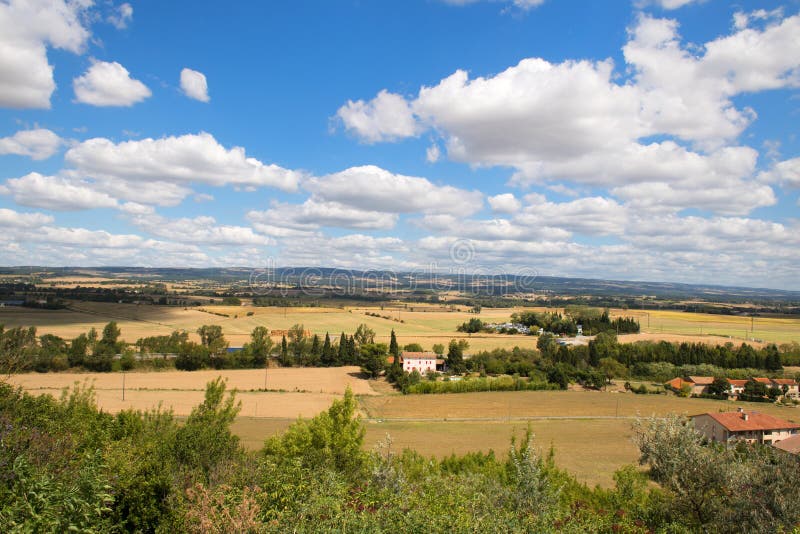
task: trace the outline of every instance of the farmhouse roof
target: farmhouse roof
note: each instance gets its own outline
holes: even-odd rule
[[[744,387],[748,381],[747,380],[727,379],[727,381],[730,385],[740,387]]]
[[[404,359],[435,359],[437,355],[432,352],[409,352],[403,351],[400,356]]]
[[[682,378],[678,377],[675,378],[665,383],[665,385],[672,388],[677,390],[681,389],[681,388],[685,382]]]
[[[779,441],[773,444],[775,447],[790,453],[795,454],[800,454],[800,434],[797,434],[785,439]]]
[[[754,377],[753,379],[754,381],[768,385],[772,385],[772,380],[768,378],[760,377]]]
[[[710,385],[714,382],[714,377],[698,376],[689,376],[688,381],[698,385]]]
[[[793,386],[797,385],[797,384],[796,380],[789,378],[784,378],[780,379],[774,379],[771,381],[778,385],[784,385]]]
[[[734,432],[748,431],[800,429],[800,425],[765,414],[756,412],[735,411],[729,412],[700,414],[692,417],[697,417],[700,415],[706,415],[712,418],[728,430]]]

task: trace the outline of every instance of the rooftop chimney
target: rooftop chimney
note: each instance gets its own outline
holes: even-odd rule
[[[742,407],[738,407],[737,410],[739,413],[743,413],[743,409]]]
[[[742,415],[743,420],[746,421],[747,421],[749,416],[748,415],[748,414],[743,412]]]

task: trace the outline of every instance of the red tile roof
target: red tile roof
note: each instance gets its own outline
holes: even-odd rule
[[[434,359],[438,356],[432,352],[407,352],[405,351],[401,353],[401,358],[406,359]]]
[[[797,385],[797,384],[796,380],[792,379],[774,379],[772,380],[775,384],[782,385],[786,385],[793,386]]]
[[[736,432],[747,431],[770,430],[800,429],[800,425],[765,414],[756,412],[737,412],[708,413],[699,415],[706,415],[714,419],[729,431]],[[744,415],[748,415],[746,421]]]
[[[677,390],[680,390],[684,383],[686,383],[682,378],[678,377],[677,377],[665,383],[665,386],[667,386]]]
[[[714,377],[692,376],[687,377],[691,383],[692,382],[698,385],[710,385],[714,382]]]
[[[748,381],[748,380],[727,379],[728,383],[733,386],[742,387],[744,387]]]
[[[800,434],[798,434],[774,443],[775,447],[794,454],[800,454]]]
[[[758,377],[754,377],[753,379],[754,381],[769,385],[771,385],[772,381],[772,380],[768,378]]]

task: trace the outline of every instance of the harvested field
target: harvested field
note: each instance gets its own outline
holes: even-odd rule
[[[241,415],[260,417],[310,417],[327,408],[333,400],[340,397],[348,386],[358,395],[375,395],[368,381],[358,377],[358,367],[305,369],[270,369],[267,374],[267,391],[263,391],[265,373],[263,369],[245,370],[201,371],[129,372],[124,374],[126,400],[122,400],[123,373],[58,373],[13,375],[9,381],[34,394],[48,393],[57,396],[61,390],[77,383],[94,386],[99,407],[113,413],[126,409],[150,409],[162,403],[165,408],[172,408],[176,415],[188,415],[192,407],[202,403],[206,383],[219,376],[225,378],[230,389],[237,389],[242,403]]]
[[[581,481],[590,485],[613,486],[613,472],[623,466],[638,461],[638,451],[632,441],[631,419],[594,420],[559,420],[520,422],[366,422],[365,448],[372,449],[389,434],[392,440],[392,450],[399,452],[408,447],[425,456],[442,458],[451,454],[493,450],[499,458],[506,458],[513,434],[522,439],[529,424],[534,434],[534,446],[544,454],[553,446],[556,464],[572,473]],[[259,449],[267,438],[285,430],[294,421],[290,420],[239,417],[233,426],[233,430],[242,440],[244,446],[252,450]]]
[[[703,399],[680,398],[672,395],[641,395],[595,391],[522,391],[518,392],[489,392],[431,395],[383,396],[363,397],[361,401],[364,410],[371,418],[391,420],[399,419],[424,420],[454,420],[483,418],[496,420],[535,417],[628,417],[658,415],[673,413],[691,415],[710,411],[733,410],[738,406],[792,420],[800,421],[800,409],[792,407],[780,407],[767,403],[744,403]]]

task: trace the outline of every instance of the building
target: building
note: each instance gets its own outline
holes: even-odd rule
[[[729,395],[736,397],[744,392],[744,388],[748,381],[746,380],[727,379],[729,386]]]
[[[689,376],[685,378],[675,378],[665,383],[665,386],[679,393],[684,386],[688,386],[691,388],[690,395],[699,395],[708,392],[708,388],[714,382],[714,377]]]
[[[400,356],[403,370],[405,372],[410,372],[417,371],[421,374],[425,374],[429,371],[435,372],[437,369],[437,355],[432,352],[411,352],[403,351]]]
[[[787,379],[772,379],[772,383],[782,391],[785,391],[785,396],[791,398],[796,399],[800,398],[800,390],[797,381],[793,379]]]
[[[800,425],[765,414],[754,412],[747,412],[740,408],[739,411],[701,414],[690,417],[694,423],[695,429],[711,441],[723,443],[742,441],[753,443],[774,444],[797,434],[800,429]]]
[[[687,382],[689,382],[692,389],[691,394],[694,395],[698,395],[708,393],[709,386],[713,383],[715,377],[697,376],[687,376]]]
[[[795,434],[795,435],[777,442],[774,444],[775,448],[779,449],[792,454],[800,455],[800,434]]]

